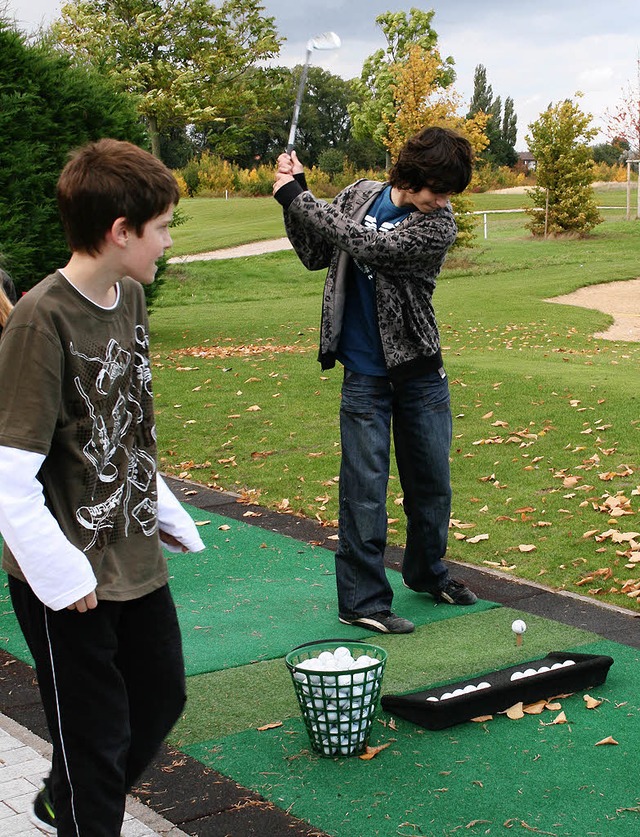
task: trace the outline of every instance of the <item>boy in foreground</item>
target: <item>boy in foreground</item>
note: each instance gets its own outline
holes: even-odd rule
[[[79,150],[65,167],[58,182],[58,203],[71,255],[68,265],[45,278],[22,298],[10,316],[0,343],[0,530],[5,542],[3,560],[15,612],[32,654],[53,747],[51,775],[34,801],[33,822],[59,837],[119,837],[127,793],[181,713],[185,699],[185,681],[180,634],[161,542],[172,551],[199,551],[205,548],[194,524],[157,472],[147,313],[142,285],[154,282],[157,261],[172,243],[168,227],[180,195],[174,178],[164,164],[131,143],[103,139]]]
[[[283,207],[287,234],[300,260],[310,270],[328,268],[324,291],[319,358],[323,369],[334,367],[337,359],[344,367],[340,416],[342,458],[339,483],[339,543],[335,558],[339,621],[384,633],[410,633],[414,623],[392,611],[393,592],[384,568],[387,527],[386,507],[392,423],[397,462],[407,523],[407,538],[402,569],[405,586],[449,604],[470,605],[477,601],[475,594],[451,576],[444,562],[451,506],[449,455],[452,433],[449,391],[431,297],[447,252],[456,239],[457,229],[449,197],[466,189],[472,174],[472,151],[468,140],[445,128],[429,127],[407,141],[391,170],[388,183],[360,180],[343,190],[330,205],[318,200],[306,189],[303,170],[294,153],[280,155],[273,196]]]

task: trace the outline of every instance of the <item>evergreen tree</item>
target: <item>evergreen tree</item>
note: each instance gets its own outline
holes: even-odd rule
[[[517,138],[517,117],[514,108],[514,100],[510,97],[505,98],[502,126],[502,139],[510,146],[515,149]]]
[[[492,86],[488,84],[486,68],[482,65],[477,65],[474,75],[474,89],[467,118],[471,118],[478,113],[483,113],[489,116],[486,131],[489,142],[487,147],[481,156],[488,163],[498,166],[514,166],[518,159],[515,147],[517,140],[517,118],[514,111],[514,103],[511,97],[506,98],[503,111],[501,96],[493,97]]]
[[[106,136],[142,144],[145,138],[135,107],[129,97],[116,91],[108,80],[96,73],[70,66],[69,60],[43,45],[28,46],[24,37],[0,17],[0,252],[3,267],[10,272],[20,292],[24,291],[68,260],[69,254],[59,219],[56,201],[56,185],[59,174],[73,148]]]
[[[486,68],[482,64],[476,66],[474,74],[474,90],[467,116],[467,118],[472,118],[476,113],[481,112],[488,114],[490,113],[493,100],[493,93],[491,85],[488,86]]]

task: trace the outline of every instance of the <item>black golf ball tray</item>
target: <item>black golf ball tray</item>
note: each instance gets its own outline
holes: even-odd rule
[[[382,695],[381,706],[385,711],[431,730],[440,730],[477,717],[501,712],[521,701],[525,704],[598,686],[605,681],[613,660],[610,656],[559,652],[550,652],[545,658],[529,661],[456,682],[399,695]]]

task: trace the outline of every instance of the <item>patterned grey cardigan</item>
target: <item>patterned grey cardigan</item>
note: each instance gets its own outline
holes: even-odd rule
[[[451,207],[437,209],[428,213],[412,212],[391,231],[381,232],[366,228],[362,223],[368,209],[386,184],[374,181],[360,180],[343,190],[331,204],[318,200],[308,191],[304,191],[299,181],[284,185],[275,195],[284,208],[286,232],[301,262],[310,270],[328,268],[323,299],[319,359],[324,369],[333,367],[340,336],[350,259],[354,258],[370,267],[375,277],[378,321],[385,360],[390,378],[398,381],[442,367],[439,334],[432,303],[432,293],[447,252],[458,234]]]

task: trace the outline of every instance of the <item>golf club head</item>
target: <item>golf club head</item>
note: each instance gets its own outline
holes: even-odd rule
[[[340,48],[341,44],[341,38],[334,32],[329,31],[318,35],[308,41],[307,47],[308,49],[323,50],[330,50]]]
[[[294,111],[286,151],[290,154],[293,149],[302,98],[306,81],[307,72],[313,50],[330,50],[339,48],[341,45],[341,40],[337,34],[333,32],[325,32],[309,40],[307,44],[307,53],[301,76],[296,99],[294,107]]]

